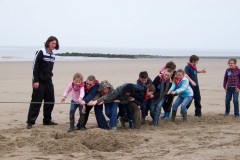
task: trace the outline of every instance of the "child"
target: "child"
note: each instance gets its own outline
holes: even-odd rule
[[[228,116],[230,111],[230,102],[233,96],[234,110],[234,115],[236,118],[239,117],[239,104],[238,100],[240,89],[240,70],[237,65],[236,67],[237,61],[237,59],[233,58],[232,58],[228,60],[228,62],[229,68],[226,70],[224,78],[223,86],[226,92],[225,105],[226,109],[225,110],[225,116]]]
[[[190,56],[188,65],[185,67],[185,71],[188,76],[194,81],[196,85],[195,86],[191,84],[190,84],[193,90],[194,94],[193,99],[194,99],[195,107],[195,116],[200,117],[202,116],[201,109],[202,108],[201,103],[201,98],[199,85],[198,80],[197,73],[206,73],[206,70],[204,69],[200,71],[197,69],[197,65],[199,61],[199,57],[197,55],[193,55],[191,56]],[[187,107],[188,108],[190,107],[192,100]]]
[[[176,74],[176,76],[172,85],[170,89],[167,94],[171,94],[174,95],[178,94],[178,98],[175,101],[172,108],[172,121],[175,122],[175,119],[178,107],[181,105],[181,112],[183,116],[183,122],[187,122],[187,106],[191,101],[193,97],[193,91],[189,84],[189,80],[184,76],[185,74],[183,70],[181,69],[179,69]]]
[[[150,111],[150,115],[153,119],[153,114],[151,109],[150,109],[153,103],[153,99],[149,99],[141,106],[142,120],[142,124],[146,123],[145,122],[145,119],[148,114],[149,109]],[[148,75],[147,71],[143,71],[139,73],[139,77],[137,81],[137,84],[142,85],[144,87],[149,84],[153,82],[152,81],[148,76]]]
[[[93,98],[93,100],[88,103],[88,105],[93,106],[97,104],[101,104],[104,103],[105,107],[105,112],[106,116],[110,119],[109,123],[109,127],[114,131],[118,130],[117,129],[117,102],[116,104],[113,100],[114,93],[115,91],[112,85],[106,80],[105,80],[101,82],[100,85],[97,95]]]
[[[161,108],[166,99],[166,96],[168,91],[170,87],[170,78],[172,77],[173,71],[172,69],[168,68],[164,71],[164,74],[161,74],[154,79],[153,83],[156,89],[155,93],[154,94],[154,113],[153,111],[154,115],[153,121],[154,123],[154,127],[156,127],[158,126],[159,118],[161,112]]]
[[[68,131],[69,132],[75,131],[74,130],[74,125],[75,119],[74,117],[76,109],[79,108],[80,112],[85,113],[85,105],[83,105],[81,106],[80,104],[85,94],[84,90],[83,77],[80,73],[75,73],[73,79],[73,81],[69,83],[69,84],[66,89],[61,100],[62,103],[64,103],[69,93],[72,92],[72,98],[70,108],[70,127]]]
[[[170,95],[172,94],[168,95],[167,95],[164,102],[162,106],[164,111],[164,113],[162,117],[161,118],[165,120],[168,120],[170,118],[170,114],[173,101],[174,97],[174,95]],[[165,70],[168,68],[172,69],[173,71],[171,78],[170,84],[170,88],[171,87],[173,79],[174,79],[176,71],[175,72],[176,66],[176,64],[172,61],[168,61],[170,62],[167,62],[165,66],[160,70],[160,74],[164,74]]]

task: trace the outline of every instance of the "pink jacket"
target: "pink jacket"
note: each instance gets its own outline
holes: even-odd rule
[[[72,82],[70,82],[65,91],[63,95],[65,97],[67,97],[70,92],[72,92],[72,100],[77,103],[79,103],[78,101],[80,97],[82,100],[85,94],[84,89],[84,83],[81,84],[79,89],[75,89],[72,87],[76,87],[72,85]]]

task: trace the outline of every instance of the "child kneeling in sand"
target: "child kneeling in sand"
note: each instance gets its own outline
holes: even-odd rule
[[[98,91],[97,95],[93,98],[94,99],[87,104],[90,106],[95,106],[96,104],[100,104],[104,103],[105,109],[105,113],[107,117],[108,117],[110,121],[109,122],[109,127],[114,131],[118,130],[117,129],[117,108],[118,106],[116,102],[114,102],[114,94],[115,90],[111,84],[106,80],[102,81],[101,80],[100,86],[98,90]]]
[[[176,76],[174,79],[174,81],[170,89],[167,94],[171,94],[174,95],[178,94],[178,96],[174,103],[173,102],[172,111],[172,121],[175,122],[176,115],[178,107],[181,105],[181,112],[183,116],[183,122],[187,122],[187,106],[191,101],[193,97],[193,91],[189,84],[189,80],[186,78],[185,73],[182,69],[178,69],[180,70],[177,70]]]
[[[76,109],[79,108],[79,110],[81,113],[85,113],[85,105],[80,105],[81,102],[85,94],[84,89],[83,76],[79,73],[75,73],[73,79],[73,81],[68,84],[61,100],[62,103],[64,103],[69,93],[72,92],[72,98],[70,108],[70,127],[68,131],[69,132],[70,132],[74,131],[75,113]]]

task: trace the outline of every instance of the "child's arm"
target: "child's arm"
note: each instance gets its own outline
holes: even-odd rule
[[[84,95],[85,97],[85,94],[84,87],[81,87],[80,90],[80,92],[78,100],[81,105],[81,103],[82,102]]]
[[[178,94],[185,91],[188,87],[189,85],[189,81],[187,80],[182,80],[181,83],[182,83],[181,87],[176,90],[175,92]]]
[[[168,92],[167,93],[167,94],[171,94],[175,89],[176,88],[176,84],[174,83],[172,83],[172,85]]]
[[[205,68],[203,70],[199,71],[196,72],[198,73],[206,73],[207,72]]]
[[[192,86],[196,86],[196,84],[186,73],[185,75],[187,79],[188,79]]]
[[[86,112],[86,105],[82,105],[82,113],[85,114]]]
[[[61,103],[64,103],[66,98],[67,98],[68,94],[70,93],[72,89],[71,84],[73,83],[70,83],[66,88],[64,92],[63,96],[61,100]]]
[[[226,71],[224,76],[223,87],[226,91],[227,88],[226,87],[228,79],[227,70]]]

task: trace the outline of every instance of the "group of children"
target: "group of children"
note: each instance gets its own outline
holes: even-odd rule
[[[74,117],[76,109],[79,108],[80,116],[76,129],[85,130],[90,110],[94,107],[96,118],[99,128],[117,130],[117,124],[118,118],[124,128],[127,121],[130,128],[140,128],[141,124],[145,123],[145,119],[149,112],[152,119],[154,127],[158,127],[160,118],[167,120],[171,118],[174,123],[176,116],[178,107],[181,106],[181,112],[183,119],[183,123],[187,122],[187,111],[193,99],[195,104],[195,116],[200,117],[202,116],[201,96],[199,86],[197,74],[206,72],[205,68],[201,71],[196,68],[199,60],[199,56],[193,55],[189,57],[189,63],[186,65],[185,70],[181,69],[176,70],[176,66],[174,62],[170,61],[161,69],[159,75],[157,75],[153,81],[148,77],[148,73],[145,71],[139,73],[139,77],[136,84],[128,83],[122,85],[114,89],[112,85],[106,80],[99,82],[96,80],[94,76],[89,76],[85,82],[83,82],[83,76],[79,73],[75,74],[72,82],[67,87],[61,100],[64,104],[66,98],[71,91],[72,93],[72,99],[70,109],[70,125],[69,132],[75,131],[74,123],[75,119]],[[230,68],[226,70],[226,72],[223,85],[226,91],[226,108],[225,115],[227,116],[230,111],[230,102],[233,95],[234,109],[234,113],[235,117],[239,117],[239,112],[238,97],[240,89],[240,71],[236,65],[236,59],[232,58],[228,62]],[[103,104],[105,108],[105,114],[110,120],[106,121],[103,111]],[[162,118],[160,117],[162,107],[164,111]],[[175,101],[173,97],[177,97]]]

